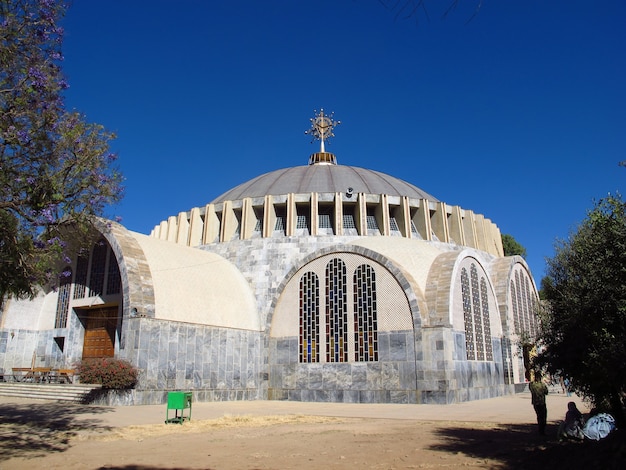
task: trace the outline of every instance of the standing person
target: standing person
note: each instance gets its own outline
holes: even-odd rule
[[[529,385],[529,389],[531,393],[532,400],[531,401],[536,413],[540,434],[544,435],[546,426],[547,418],[546,396],[548,393],[548,389],[542,380],[542,375],[538,370],[534,375],[534,380]]]
[[[566,377],[564,380],[565,389],[566,389],[567,396],[571,396],[571,391],[570,387],[571,383],[569,378]]]

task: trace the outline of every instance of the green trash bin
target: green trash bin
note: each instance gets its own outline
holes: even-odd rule
[[[180,392],[168,392],[166,418],[165,423],[176,423],[181,424],[186,420],[191,420],[192,396],[192,392]],[[174,410],[174,416],[170,418],[170,410]],[[185,416],[185,410],[188,410],[187,414]]]

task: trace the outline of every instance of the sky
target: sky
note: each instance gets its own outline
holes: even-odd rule
[[[63,69],[69,83],[65,106],[83,112],[89,122],[100,123],[118,136],[111,144],[125,179],[124,201],[108,210],[108,217],[118,216],[129,230],[146,234],[168,217],[206,204],[232,187],[274,170],[306,164],[320,145],[305,134],[315,110],[323,109],[341,121],[325,150],[335,153],[339,164],[367,168],[403,179],[447,203],[485,215],[526,248],[528,263],[538,285],[545,272],[545,259],[553,257],[555,240],[566,238],[601,197],[626,191],[626,168],[617,164],[626,159],[626,2],[622,0],[459,0],[457,7],[444,14],[454,0],[425,0],[426,9],[408,15],[399,8],[413,0],[74,0],[64,19]]]

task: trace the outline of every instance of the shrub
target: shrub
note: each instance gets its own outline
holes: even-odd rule
[[[92,384],[101,384],[103,389],[128,389],[132,388],[136,385],[138,378],[138,370],[127,361],[114,358],[98,358],[96,359],[84,359],[76,367],[79,374],[81,383]]]

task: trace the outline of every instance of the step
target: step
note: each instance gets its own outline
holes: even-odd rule
[[[3,396],[28,398],[52,400],[82,402],[94,390],[101,388],[99,385],[83,384],[69,385],[71,384],[49,384],[21,383],[11,382],[9,383],[0,383],[0,395]]]

